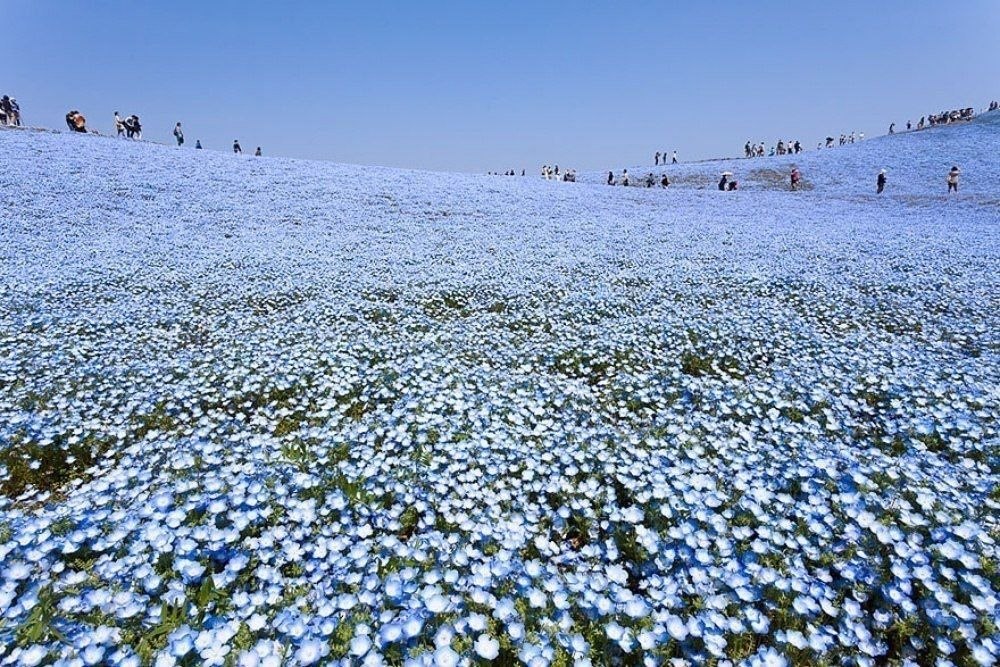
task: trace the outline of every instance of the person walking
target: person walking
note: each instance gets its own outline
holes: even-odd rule
[[[948,175],[947,180],[949,194],[954,191],[956,193],[958,192],[959,182],[960,170],[957,166],[953,166]]]
[[[676,149],[672,155],[672,164],[678,164],[677,153]]]
[[[176,123],[173,133],[179,147],[183,145],[184,141],[184,136],[180,122]]]
[[[877,180],[877,194],[882,194],[884,190],[887,181],[886,170],[882,169],[878,175]]]
[[[242,150],[238,140],[234,140],[233,146],[233,150],[234,154],[242,154]]]

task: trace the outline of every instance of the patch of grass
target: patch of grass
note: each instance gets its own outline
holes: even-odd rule
[[[21,434],[13,436],[5,448],[0,451],[0,465],[7,469],[7,477],[0,482],[0,494],[10,498],[15,498],[31,488],[41,492],[57,492],[70,481],[87,478],[86,471],[112,449],[112,438],[103,438],[92,434],[71,445],[61,436],[44,445]]]

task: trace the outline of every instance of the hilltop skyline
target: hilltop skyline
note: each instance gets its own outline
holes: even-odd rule
[[[492,7],[448,3],[414,6],[383,4],[343,7],[310,2],[290,10],[251,3],[173,3],[169,9],[108,2],[86,8],[51,2],[5,3],[6,44],[15,59],[0,89],[20,99],[26,124],[60,128],[65,111],[76,107],[87,115],[90,126],[108,134],[113,110],[142,115],[147,139],[169,143],[175,121],[183,122],[190,146],[199,138],[206,147],[227,151],[234,138],[269,155],[452,171],[536,170],[543,162],[592,171],[651,161],[653,152],[677,150],[682,161],[736,155],[746,140],[800,139],[808,149],[824,134],[857,131],[872,137],[927,113],[963,106],[980,108],[1000,95],[1000,79],[988,54],[1000,22],[1000,5],[978,0],[939,11],[914,10],[912,3],[886,2],[876,14],[859,1],[788,11],[774,2],[724,9],[636,3],[627,7],[541,8],[524,3]]]

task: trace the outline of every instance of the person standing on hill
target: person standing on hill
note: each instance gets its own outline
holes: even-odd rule
[[[181,127],[181,123],[177,122],[174,129],[173,134],[177,142],[177,146],[182,146],[184,142],[184,135]]]
[[[203,148],[201,143],[199,138],[196,142],[195,149],[201,150]]]
[[[660,158],[661,154],[660,152],[656,152],[654,158],[654,162],[655,166],[659,166]]]
[[[672,164],[678,164],[677,151],[675,150],[672,155]]]
[[[255,151],[254,155],[256,156],[254,157],[260,157],[262,156],[262,152],[261,147],[258,146]]]
[[[877,180],[877,194],[882,194],[884,190],[887,181],[886,170],[882,169],[878,175]]]
[[[238,140],[234,140],[233,146],[233,150],[234,154],[241,154],[242,150]]]
[[[612,171],[608,171],[607,185],[611,186],[615,185],[615,179]]]
[[[949,173],[947,178],[948,188],[949,195],[953,190],[956,194],[958,191],[960,171],[957,166],[953,166]]]
[[[114,126],[116,131],[117,137],[121,138],[125,133],[126,130],[123,119],[120,116],[118,111],[114,111]]]
[[[629,182],[629,176],[627,170],[628,169],[623,169],[623,173],[621,183],[623,186],[628,187],[630,183]]]
[[[13,126],[17,124],[15,116],[14,103],[8,95],[4,95],[0,100],[0,119],[2,119],[1,125],[2,124]]]
[[[895,132],[895,124],[894,122],[890,124],[888,132],[889,135],[893,135]]]

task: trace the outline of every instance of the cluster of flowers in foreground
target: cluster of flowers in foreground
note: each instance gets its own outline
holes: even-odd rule
[[[18,224],[2,231],[0,292],[0,664],[245,665],[382,664],[673,665],[993,665],[1000,655],[997,334],[995,236],[985,215],[970,204],[928,222],[901,205],[872,214],[851,201],[745,199],[736,213],[712,198],[660,202],[650,196],[522,182],[458,181],[450,195],[437,175],[325,188],[341,176],[334,166],[312,173],[275,161],[276,174],[220,174],[211,193],[200,177],[147,168],[114,183],[94,177],[69,195],[53,175],[48,199],[21,182],[22,197],[4,194]]]

